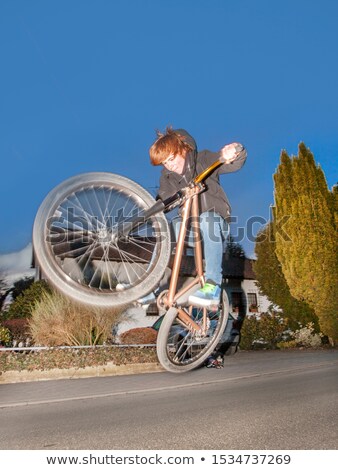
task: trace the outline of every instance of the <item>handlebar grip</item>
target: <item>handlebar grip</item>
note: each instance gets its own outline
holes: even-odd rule
[[[241,153],[244,149],[244,146],[242,144],[238,143],[237,145],[236,143],[235,149],[237,154]]]

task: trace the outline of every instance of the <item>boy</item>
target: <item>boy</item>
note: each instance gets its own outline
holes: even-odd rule
[[[164,134],[157,132],[158,137],[149,150],[151,163],[155,165],[163,165],[160,181],[159,196],[163,200],[173,195],[182,187],[186,187],[192,179],[220,157],[225,163],[217,168],[205,181],[208,190],[200,194],[200,224],[204,250],[206,283],[203,287],[189,297],[190,304],[202,307],[211,307],[219,304],[222,278],[223,241],[227,236],[229,231],[228,224],[231,208],[227,197],[219,183],[219,175],[234,172],[240,169],[245,162],[247,153],[242,144],[234,143],[225,146],[218,152],[212,152],[205,150],[198,152],[196,142],[188,132],[183,129],[172,130],[169,126]]]

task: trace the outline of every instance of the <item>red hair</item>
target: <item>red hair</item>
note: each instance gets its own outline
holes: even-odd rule
[[[178,132],[172,129],[172,126],[166,128],[166,130],[164,134],[157,130],[157,135],[158,137],[151,147],[149,151],[151,163],[155,166],[160,164],[167,159],[170,154],[183,156],[185,158],[186,154],[192,150],[192,146],[185,142],[186,137]]]

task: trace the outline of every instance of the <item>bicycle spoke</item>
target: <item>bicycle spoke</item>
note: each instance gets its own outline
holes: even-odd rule
[[[158,236],[152,222],[145,221],[141,226],[136,228],[126,241],[113,240],[113,230],[117,225],[131,220],[145,209],[140,204],[140,200],[134,198],[124,190],[111,188],[101,185],[97,187],[92,185],[73,192],[61,202],[54,213],[57,218],[53,222],[47,237],[54,255],[58,258],[58,265],[63,266],[62,260],[73,259],[77,266],[77,270],[69,262],[65,264],[68,275],[85,285],[90,289],[114,291],[117,284],[125,285],[129,288],[137,282],[141,282],[152,268],[157,256],[159,243]]]
[[[85,263],[83,267],[82,268],[82,272],[84,275],[87,271],[89,264],[92,260],[91,255],[97,247],[98,246],[97,242],[94,242],[93,246],[89,247],[88,248],[87,252],[84,253],[77,262],[79,267],[81,268],[81,264],[85,259]]]
[[[169,331],[167,342],[167,353],[168,357],[173,364],[184,366],[198,360],[209,348],[215,334],[219,329],[223,315],[219,312],[207,311],[206,317],[203,313],[204,309],[198,308],[193,308],[191,315],[200,328],[199,332],[193,329],[177,318],[173,322]]]
[[[79,212],[79,217],[84,217],[88,223],[92,230],[96,230],[92,222],[93,218],[96,220],[93,213],[88,212],[84,207],[80,200],[79,200],[77,195],[78,194],[74,193],[70,196],[73,198],[79,203],[76,204],[69,196],[67,199],[64,203],[64,204],[67,202],[73,206],[73,208],[78,210]],[[105,224],[101,224],[102,228]],[[67,210],[65,208],[66,212],[67,214]],[[61,208],[63,208],[62,205]],[[69,207],[66,208],[69,209]]]
[[[132,244],[139,247],[142,247],[143,250],[149,253],[153,253],[153,250],[147,249],[143,246],[146,244],[147,244],[151,247],[152,245],[154,248],[154,243],[151,244],[149,241],[148,243],[142,240],[142,244],[138,244],[135,240],[136,239],[129,238],[128,241]]]
[[[109,268],[109,258],[108,254],[109,250],[109,247],[106,247],[105,250],[106,251],[105,256],[105,262],[106,274],[108,281],[110,291],[111,289],[112,291],[112,286],[110,273]],[[100,285],[100,288],[102,288],[102,285]]]

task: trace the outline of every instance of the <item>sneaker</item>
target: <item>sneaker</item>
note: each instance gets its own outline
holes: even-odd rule
[[[156,299],[156,298],[153,292],[150,292],[149,294],[137,300],[136,302],[141,305],[147,305],[153,303]]]
[[[189,296],[189,303],[192,305],[203,307],[217,306],[219,304],[221,291],[220,287],[212,281],[208,280],[203,287],[198,290],[193,294]]]
[[[224,360],[222,356],[220,355],[219,354],[216,358],[214,355],[210,355],[205,364],[205,367],[208,368],[213,368],[220,369],[224,367]]]
[[[127,287],[128,289],[129,284],[125,283],[118,283],[115,287],[116,291],[120,291],[118,292],[125,290]]]
[[[156,299],[156,298],[153,292],[151,292],[145,296],[141,298],[136,300],[135,303],[139,305],[147,305],[153,303]],[[117,290],[116,291],[120,292],[128,288],[130,285],[126,283],[118,283],[115,288]]]

